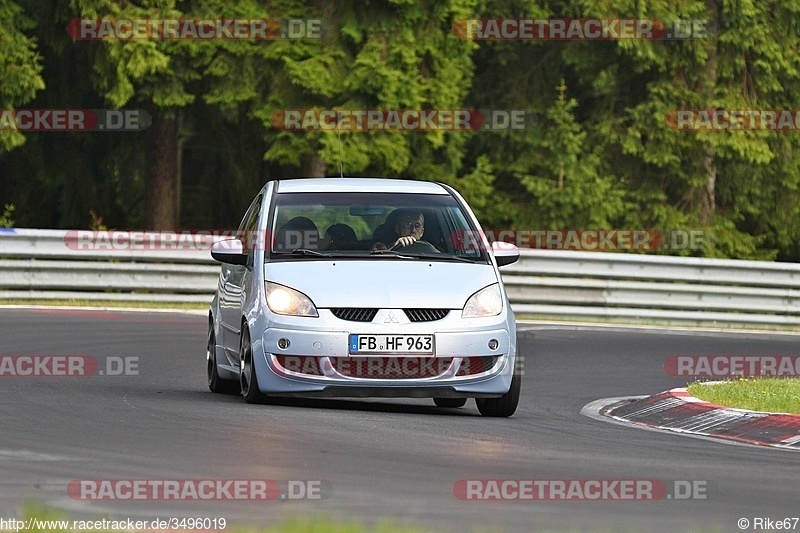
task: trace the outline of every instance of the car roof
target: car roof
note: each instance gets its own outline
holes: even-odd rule
[[[448,191],[441,185],[437,183],[421,181],[383,178],[326,177],[328,178],[301,178],[281,180],[276,180],[277,193],[322,192],[373,192],[396,193],[437,194],[448,195]]]

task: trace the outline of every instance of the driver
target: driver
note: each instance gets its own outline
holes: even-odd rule
[[[403,247],[408,246],[421,239],[424,232],[424,216],[419,212],[405,212],[399,217],[396,225],[395,230],[399,237],[391,247]]]
[[[393,249],[397,247],[406,247],[416,242],[422,238],[424,231],[424,217],[420,211],[408,211],[401,214],[398,218],[395,227],[395,231],[399,237],[388,249]],[[381,250],[386,249],[386,245],[377,241],[373,247],[373,250]]]

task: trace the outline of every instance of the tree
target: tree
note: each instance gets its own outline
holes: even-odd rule
[[[45,88],[41,75],[42,68],[40,55],[36,52],[36,41],[24,33],[34,28],[35,22],[27,17],[17,3],[10,0],[0,0],[0,72],[4,72],[0,79],[0,112],[13,110],[33,99],[37,92]],[[25,136],[14,128],[9,115],[5,115],[3,122],[0,126],[0,152],[8,151],[25,143]]]
[[[181,180],[181,165],[184,124],[180,110],[193,102],[196,96],[186,88],[190,82],[199,78],[199,71],[207,61],[208,57],[196,55],[200,47],[190,40],[112,40],[84,43],[94,48],[95,70],[94,83],[98,90],[113,107],[120,108],[132,102],[143,107],[153,116],[147,149],[146,192],[146,225],[153,229],[168,229],[177,227],[179,223]],[[175,0],[140,6],[132,4],[121,4],[107,0],[71,0],[76,16],[85,19],[180,19],[185,13],[178,8]]]
[[[786,167],[786,155],[800,148],[796,137],[762,131],[675,131],[666,126],[664,117],[678,109],[792,109],[797,106],[797,91],[786,90],[797,83],[800,61],[794,51],[800,43],[796,24],[792,23],[800,9],[799,2],[694,1],[646,6],[632,1],[599,6],[585,1],[586,10],[593,9],[592,16],[711,20],[708,38],[680,41],[619,41],[615,61],[582,65],[582,72],[594,71],[603,90],[601,108],[615,110],[615,114],[599,114],[593,118],[608,154],[627,162],[619,166],[635,201],[642,206],[631,219],[663,225],[671,221],[703,227],[713,236],[705,255],[735,257],[775,257],[775,248],[760,248],[768,233],[798,234],[797,210],[793,207],[768,216],[780,221],[781,229],[764,227],[752,218],[755,211],[766,215],[768,202],[762,202],[765,191],[772,205],[797,205],[797,173],[778,170]],[[631,86],[644,88],[637,95],[626,89]],[[576,66],[589,56],[576,57]],[[754,187],[754,180],[764,180]],[[619,99],[628,93],[627,101]]]
[[[323,39],[278,40],[267,43],[225,43],[208,72],[220,81],[207,100],[219,105],[232,102],[250,102],[254,113],[265,125],[268,148],[265,154],[266,161],[294,169],[298,174],[322,176],[327,172],[338,172],[340,132],[344,172],[350,174],[400,174],[422,179],[455,178],[463,154],[464,135],[448,132],[282,131],[274,127],[273,118],[285,110],[326,109],[368,110],[391,109],[456,109],[461,106],[472,77],[470,54],[474,44],[460,39],[452,32],[453,20],[470,16],[474,4],[473,0],[451,0],[440,2],[417,0],[394,0],[389,2],[364,4],[358,1],[322,2],[284,1],[257,13],[239,5],[238,15],[265,16],[276,18],[322,18],[328,33]],[[235,78],[236,84],[223,82]]]
[[[520,176],[521,183],[534,196],[535,216],[527,218],[549,229],[587,228],[607,228],[621,217],[623,206],[624,190],[613,176],[603,173],[601,157],[592,146],[586,144],[587,135],[576,121],[573,113],[578,104],[576,100],[566,98],[567,87],[562,79],[557,99],[546,115],[547,120],[543,129],[542,149],[544,153],[543,164],[532,169],[537,174]]]

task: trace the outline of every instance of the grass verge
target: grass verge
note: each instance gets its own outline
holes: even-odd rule
[[[368,527],[356,521],[340,521],[330,518],[320,517],[314,518],[300,517],[281,522],[277,524],[260,527],[227,527],[216,530],[220,532],[243,533],[432,533],[433,530],[421,528],[416,526],[398,525],[385,520]],[[97,533],[119,533],[119,529],[113,529],[114,525],[107,524],[107,529],[103,529],[102,517],[79,520],[70,519],[57,510],[35,503],[28,503],[23,506],[21,520],[32,527],[18,530],[20,531],[40,533],[77,533],[84,530],[90,530]],[[136,518],[132,522],[141,521],[150,523],[150,519]],[[163,531],[191,531],[191,529],[169,529]],[[119,519],[106,518],[107,521],[124,521],[127,519]],[[145,527],[142,531],[151,530]]]
[[[391,520],[383,519],[371,525],[366,525],[355,520],[339,520],[328,517],[311,517],[305,516],[288,519],[273,525],[255,526],[231,526],[227,523],[225,528],[217,529],[216,533],[433,533],[454,531],[450,528],[443,530],[431,529],[415,525],[397,524]],[[134,533],[129,530],[111,529],[102,529],[102,524],[91,526],[87,524],[76,524],[61,512],[34,502],[29,502],[23,506],[21,520],[30,521],[31,529],[19,529],[18,532],[53,533],[78,533],[89,531],[96,533],[119,533],[123,531]],[[632,533],[640,531],[634,527],[600,526],[591,529],[600,533]],[[694,528],[686,528],[687,533],[721,533],[727,530],[721,526]],[[504,530],[499,526],[478,526],[465,530],[474,533],[498,533]],[[549,527],[540,530],[554,532],[577,533],[582,529],[568,526],[564,528],[556,527]],[[144,529],[150,533],[170,533],[191,532],[193,529],[164,529],[158,530]],[[103,517],[97,516],[83,521],[100,521]],[[213,530],[194,529],[195,533],[206,533]],[[530,530],[535,532],[541,529],[532,524]],[[131,520],[151,521],[146,518],[136,518]],[[76,529],[75,525],[84,527]],[[119,518],[115,520],[126,520]],[[38,523],[33,522],[34,518]]]
[[[744,378],[716,383],[708,383],[696,382],[689,385],[688,390],[690,394],[705,401],[728,407],[767,412],[800,414],[800,378]]]

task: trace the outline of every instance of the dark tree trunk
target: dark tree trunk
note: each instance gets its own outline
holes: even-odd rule
[[[300,176],[305,177],[325,177],[326,173],[326,162],[319,156],[315,154],[303,156],[300,171]]]
[[[704,189],[701,193],[701,221],[705,224],[711,224],[716,211],[716,190],[717,172],[715,160],[715,150],[709,145],[705,152],[703,161],[706,177]],[[707,106],[712,101],[717,83],[718,73],[718,44],[717,36],[718,30],[715,26],[712,30],[713,36],[707,64],[707,77],[705,89],[702,94],[706,97]],[[706,7],[712,21],[719,21],[719,9],[715,0],[706,0]]]
[[[181,166],[182,156],[182,125],[179,111],[173,109],[169,110],[157,109],[153,114],[153,121],[149,133],[146,191],[146,208],[145,221],[148,229],[161,230],[174,229],[178,227],[180,215]]]
[[[716,205],[715,190],[717,174],[714,156],[716,156],[712,147],[708,147],[704,161],[704,167],[706,171],[707,180],[705,194],[703,195],[702,210],[702,222],[709,225],[712,221],[716,210]]]

